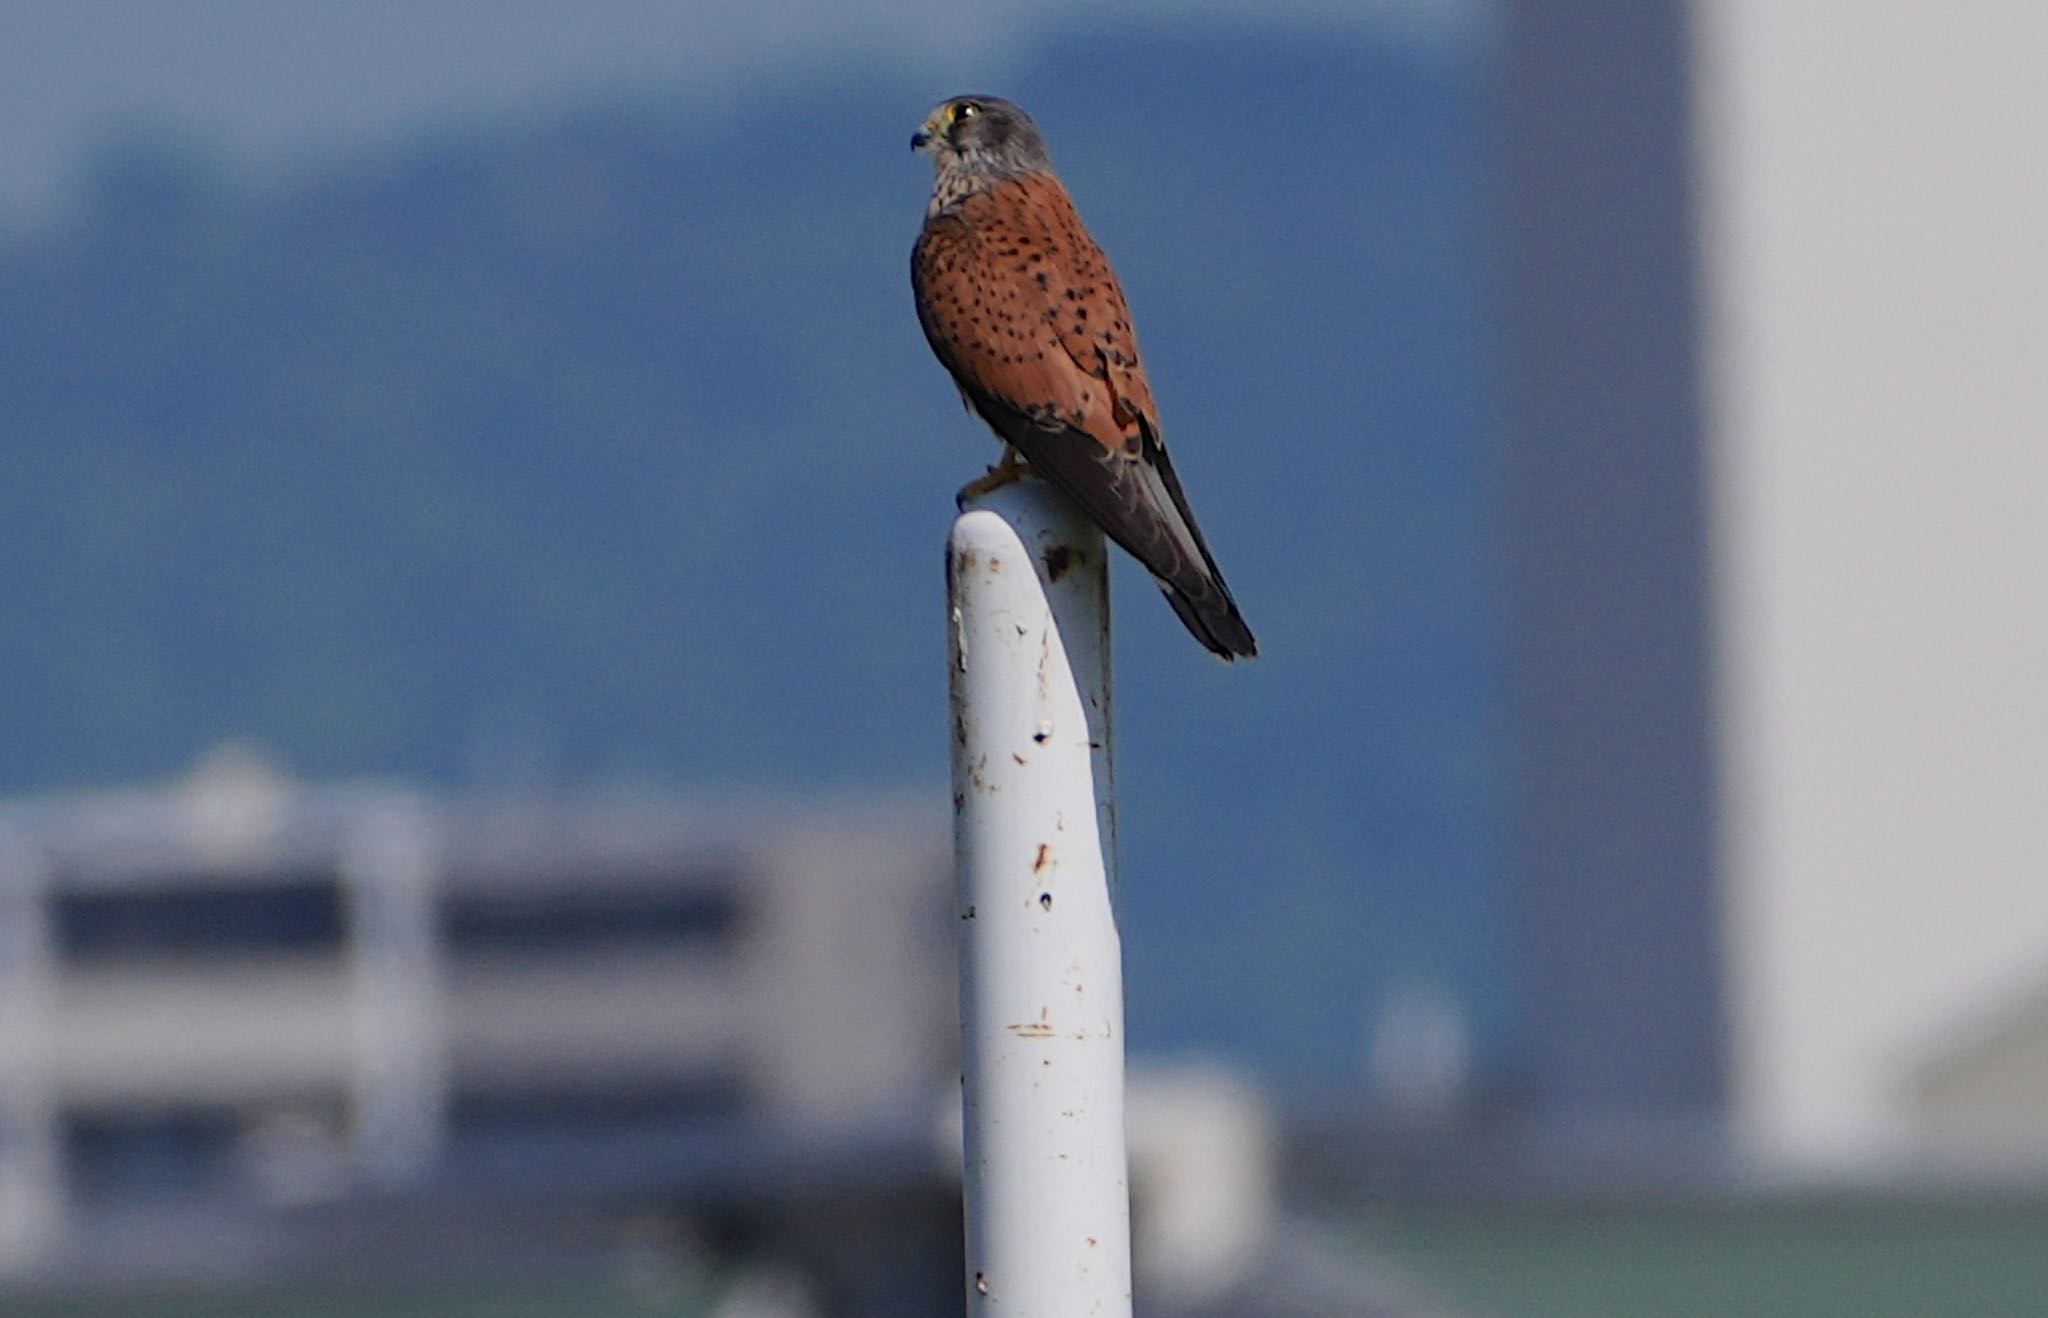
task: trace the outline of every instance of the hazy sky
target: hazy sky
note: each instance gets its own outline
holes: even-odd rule
[[[1102,10],[1082,0],[1032,0],[1028,3],[795,0],[580,0],[575,4],[528,0],[0,0],[0,223],[46,216],[74,177],[79,154],[96,142],[137,124],[172,125],[241,163],[259,166],[356,146],[422,123],[576,98],[607,88],[695,86],[715,95],[740,80],[813,64],[860,64],[928,73],[937,88],[1000,86],[1008,51],[1040,31]],[[1146,0],[1135,7],[1187,16],[1252,15],[1283,22],[1353,22],[1378,28],[1396,40],[1455,41],[1481,23],[1488,0]]]

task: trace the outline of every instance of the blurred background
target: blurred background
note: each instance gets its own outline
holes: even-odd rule
[[[995,457],[917,331],[906,272],[930,179],[906,138],[942,96],[994,91],[1029,106],[1135,305],[1180,468],[1266,653],[1229,671],[1202,656],[1141,576],[1119,569],[1122,866],[1141,1313],[1240,1315],[2018,1314],[2048,1312],[2048,455],[2047,97],[2048,12],[2018,0],[1935,8],[1730,0],[1588,4],[1439,0],[987,5],[387,0],[18,0],[0,11],[0,910],[0,1305],[9,1314],[908,1315],[959,1311],[957,1095],[940,555],[956,489]]]

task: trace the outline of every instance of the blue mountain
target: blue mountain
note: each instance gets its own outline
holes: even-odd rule
[[[955,489],[996,455],[923,345],[908,303],[907,260],[928,184],[906,135],[947,88],[842,72],[716,104],[692,94],[617,101],[419,139],[285,183],[242,180],[185,149],[140,142],[101,154],[74,219],[0,247],[0,578],[0,788],[14,791],[170,774],[224,735],[252,736],[307,776],[379,772],[455,784],[648,778],[728,784],[944,783],[946,747],[941,552]],[[1476,52],[1422,55],[1357,34],[1101,25],[1044,44],[1006,93],[1035,109],[1071,189],[1125,278],[1183,477],[1266,654],[1227,670],[1192,645],[1140,571],[1118,576],[1125,898],[1134,1045],[1220,1049],[1304,1090],[1356,1087],[1376,1012],[1417,985],[1463,1004],[1490,1059],[1511,1032],[1496,910],[1496,639],[1484,438],[1487,403],[1481,214],[1483,75]]]

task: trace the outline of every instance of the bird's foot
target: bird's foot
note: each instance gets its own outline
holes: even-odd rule
[[[1014,481],[1034,476],[1031,469],[1014,448],[1006,447],[1001,459],[982,476],[963,487],[956,495],[956,507],[964,511],[968,504]]]

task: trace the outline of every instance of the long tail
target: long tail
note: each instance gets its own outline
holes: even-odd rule
[[[1182,568],[1170,576],[1153,570],[1165,596],[1188,630],[1211,651],[1226,661],[1257,656],[1257,642],[1239,609],[1192,514],[1169,457],[1148,432],[1146,471],[1165,498],[1162,510],[1163,520],[1177,522],[1195,551],[1195,556],[1176,556]]]
[[[1025,451],[1026,460],[1077,500],[1105,532],[1150,571],[1179,618],[1198,641],[1225,661],[1256,656],[1258,646],[1191,514],[1164,448],[1149,447],[1142,461],[1106,453],[1092,442],[1068,447],[1048,446],[1050,453]],[[1056,460],[1077,452],[1085,456],[1081,464]]]
[[[1044,427],[1002,401],[968,390],[970,405],[1039,473],[1074,500],[1097,525],[1152,573],[1185,626],[1205,647],[1226,661],[1256,656],[1257,644],[1195,522],[1163,444],[1147,426],[1139,454],[1110,451],[1092,436],[1076,429]]]

